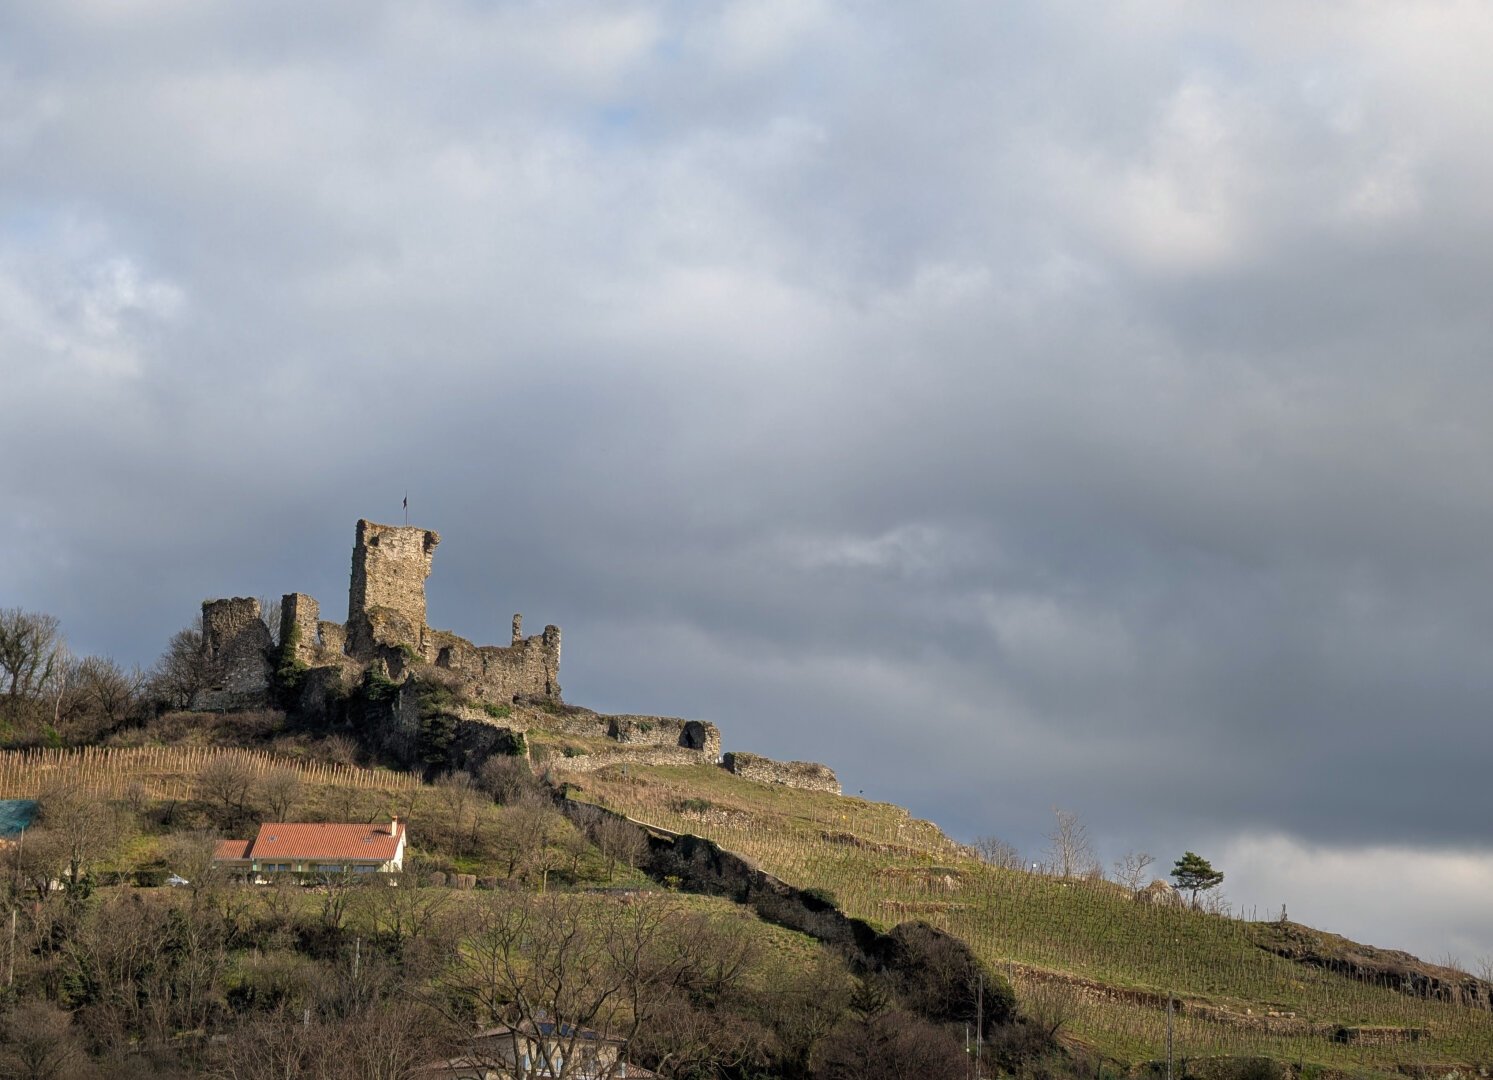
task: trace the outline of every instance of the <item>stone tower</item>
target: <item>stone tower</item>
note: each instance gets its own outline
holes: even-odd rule
[[[198,693],[192,703],[194,709],[216,710],[260,707],[267,695],[271,671],[269,655],[272,644],[268,628],[262,620],[259,601],[252,598],[240,597],[203,602],[202,606],[203,656],[210,674],[210,684]]]
[[[405,647],[424,657],[427,651],[425,581],[431,570],[434,549],[441,539],[437,533],[417,527],[387,526],[359,519],[352,559],[347,630],[347,654],[358,659],[372,659],[381,647],[397,649]]]
[[[308,595],[300,593],[292,593],[282,596],[280,615],[280,641],[283,654],[287,654],[300,663],[311,665],[316,661],[319,644],[319,606],[317,601]]]

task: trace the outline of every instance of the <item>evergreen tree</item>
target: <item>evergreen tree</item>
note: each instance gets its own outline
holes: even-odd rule
[[[1178,889],[1190,891],[1192,904],[1196,908],[1198,893],[1216,888],[1224,879],[1224,874],[1214,869],[1209,861],[1188,850],[1174,865],[1171,875],[1176,881]]]

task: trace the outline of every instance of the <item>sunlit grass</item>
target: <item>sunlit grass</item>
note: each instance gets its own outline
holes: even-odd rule
[[[1050,983],[1055,972],[1077,976],[1069,1031],[1106,1054],[1128,1063],[1164,1054],[1167,995],[1182,1002],[1173,1026],[1178,1053],[1194,1056],[1260,1055],[1359,1071],[1390,1070],[1439,1062],[1493,1062],[1493,1018],[1485,1011],[1417,998],[1280,958],[1258,947],[1247,921],[1138,903],[1115,884],[1068,881],[985,865],[934,827],[891,805],[746,781],[713,767],[626,766],[573,777],[573,798],[596,802],[663,829],[706,836],[790,884],[832,890],[842,910],[882,928],[918,918],[957,934],[1020,988]],[[1377,1046],[1335,1043],[1329,1034],[1340,1026],[1428,1030],[1426,1041]]]

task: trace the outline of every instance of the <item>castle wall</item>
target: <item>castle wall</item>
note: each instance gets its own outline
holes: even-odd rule
[[[360,519],[357,526],[349,593],[349,614],[346,626],[348,652],[357,659],[373,659],[380,647],[396,649],[404,645],[422,656],[426,655],[426,605],[424,584],[431,571],[434,550],[440,540],[438,533],[416,527],[387,526]]]
[[[429,631],[428,648],[436,666],[450,671],[461,679],[475,696],[501,704],[519,697],[537,696],[558,700],[561,694],[558,679],[560,632],[557,627],[547,626],[543,634],[520,640],[509,646],[479,646],[446,631]]]
[[[571,757],[555,757],[545,764],[561,773],[583,773],[596,771],[612,765],[642,765],[683,766],[714,765],[716,758],[702,751],[679,746],[636,746],[603,751]]]
[[[504,646],[479,646],[448,632],[431,630],[426,623],[425,585],[440,536],[423,528],[387,526],[360,519],[357,525],[349,588],[349,618],[345,625],[320,619],[319,602],[305,593],[286,594],[281,601],[280,639],[293,647],[293,658],[308,671],[332,668],[313,684],[352,686],[371,663],[382,663],[396,682],[429,662],[447,673],[441,677],[467,698],[501,705],[526,697],[559,703],[560,629],[552,625],[534,637],[522,638],[522,616],[514,615],[512,644]],[[269,633],[260,620],[259,603],[251,598],[235,598],[204,603],[204,657],[221,673],[210,690],[198,696],[199,707],[215,709],[258,708],[268,703],[274,670]]]
[[[343,624],[322,620],[317,623],[317,634],[323,648],[327,653],[340,655],[344,653],[346,646],[346,630]]]
[[[625,745],[636,746],[676,747],[700,752],[712,764],[720,757],[721,739],[719,729],[707,722],[664,717],[621,714],[606,716],[607,736]]]
[[[280,641],[283,649],[290,647],[294,659],[309,665],[316,663],[319,647],[319,603],[307,594],[293,593],[282,596],[281,604]]]
[[[796,761],[782,762],[750,753],[735,751],[724,754],[722,764],[727,770],[744,778],[766,783],[772,783],[809,790],[841,793],[841,787],[833,771],[820,763]]]
[[[225,710],[261,707],[268,701],[271,672],[269,654],[272,644],[268,628],[262,621],[259,601],[253,598],[231,598],[203,602],[202,608],[203,652],[213,676],[211,684],[193,699],[192,708],[206,710]]]

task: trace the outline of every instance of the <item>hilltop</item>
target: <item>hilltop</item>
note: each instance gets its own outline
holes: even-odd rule
[[[289,592],[272,612],[250,597],[205,601],[200,626],[177,635],[152,674],[131,680],[101,660],[33,665],[24,685],[13,676],[5,719],[10,745],[52,744],[0,755],[0,798],[40,799],[39,829],[10,853],[12,904],[28,906],[0,1051],[24,1044],[16,1016],[99,1064],[144,1052],[191,1069],[221,1062],[213,1038],[241,1048],[249,1030],[294,1042],[288,1009],[316,1010],[323,1035],[391,1008],[397,992],[421,1002],[423,1025],[399,1076],[462,1040],[462,1026],[525,1014],[522,995],[468,1001],[455,973],[496,919],[520,911],[615,930],[619,902],[737,957],[706,992],[700,970],[648,1005],[630,975],[631,1006],[580,1020],[628,1028],[627,1046],[667,1076],[874,1076],[855,1054],[919,1063],[919,1076],[966,1075],[961,1031],[987,1036],[980,1055],[988,1073],[1166,1076],[1206,1077],[1486,1073],[1493,1059],[1489,984],[1466,973],[1285,921],[1253,922],[1188,907],[1169,886],[1040,873],[990,861],[897,806],[844,795],[829,765],[776,760],[734,748],[732,735],[701,719],[596,713],[561,697],[559,627],[525,639],[516,615],[510,644],[484,647],[426,625],[424,584],[439,537],[428,529],[357,524],[346,623],[323,621],[315,598]],[[206,838],[292,814],[309,821],[405,819],[413,836],[411,864],[396,889],[370,893],[346,882],[310,881],[308,891],[229,886],[211,866]],[[196,927],[215,943],[208,998],[155,1019],[121,988],[146,976],[72,947],[128,913],[135,922]],[[361,960],[365,940],[387,982],[332,1002],[315,986]],[[193,882],[187,899],[158,887],[172,872]],[[76,1034],[85,1017],[116,1041]],[[602,969],[615,962],[615,939],[592,958]],[[266,985],[262,963],[285,969]]]

